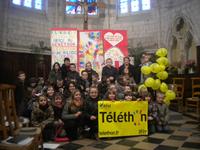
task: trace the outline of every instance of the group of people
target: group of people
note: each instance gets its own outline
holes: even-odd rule
[[[76,64],[70,62],[70,58],[65,58],[62,67],[58,62],[54,63],[52,69],[49,74],[48,80],[46,82],[43,77],[37,78],[33,77],[29,79],[27,84],[25,72],[21,71],[18,72],[16,86],[16,109],[18,115],[28,118],[31,126],[40,127],[42,128],[44,141],[53,140],[55,137],[56,130],[62,128],[65,136],[72,140],[77,139],[84,131],[88,131],[89,137],[97,139],[98,137],[98,100],[117,101],[119,100],[124,101],[140,101],[147,100],[149,104],[148,107],[148,121],[149,133],[165,131],[169,130],[168,125],[168,106],[163,102],[164,98],[164,94],[159,91],[155,92],[145,88],[138,88],[142,75],[138,75],[139,69],[130,63],[129,57],[124,57],[124,63],[118,69],[113,66],[111,58],[106,59],[106,63],[102,70],[101,80],[99,79],[99,75],[94,69],[93,71],[91,62],[87,62],[85,66],[85,70],[82,70],[80,75],[76,68]],[[143,62],[144,66],[147,62]]]

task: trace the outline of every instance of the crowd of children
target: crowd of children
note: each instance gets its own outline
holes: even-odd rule
[[[92,65],[90,62],[86,63],[86,68],[82,71],[80,76],[76,68],[76,64],[70,62],[69,58],[64,58],[64,64],[60,68],[60,64],[56,62],[49,74],[49,78],[46,82],[42,77],[38,78],[31,77],[27,84],[26,79],[26,75],[22,70],[18,74],[18,80],[16,83],[16,105],[17,115],[29,118],[30,122],[32,126],[40,126],[43,130],[43,137],[45,141],[52,140],[55,138],[56,129],[63,127],[66,136],[72,140],[77,139],[84,130],[88,130],[89,136],[92,138],[98,138],[98,107],[97,102],[101,100],[118,101],[116,100],[135,101],[147,100],[149,104],[148,107],[148,121],[149,133],[160,132],[169,130],[168,123],[168,106],[163,102],[164,98],[164,94],[160,91],[156,92],[148,91],[147,87],[138,89],[139,82],[135,76],[136,72],[135,66],[131,65],[129,57],[124,57],[124,64],[118,69],[112,65],[112,59],[108,58],[105,65],[102,70],[101,80],[99,80],[99,75],[96,71],[92,69]]]

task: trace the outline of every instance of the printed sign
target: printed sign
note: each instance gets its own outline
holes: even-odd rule
[[[52,29],[51,34],[51,39],[52,57],[52,66],[55,62],[59,62],[62,65],[64,62],[64,58],[67,57],[71,59],[69,60],[73,63],[77,64],[77,30],[71,30],[59,28],[57,29]]]
[[[117,101],[113,102],[109,101],[99,101],[98,104],[98,113],[99,137],[117,137],[124,136],[143,135],[147,135],[148,133],[148,124],[147,126],[148,118],[148,102],[146,101]]]

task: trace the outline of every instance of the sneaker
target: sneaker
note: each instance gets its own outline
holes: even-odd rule
[[[86,126],[83,128],[85,129],[83,130],[88,132],[90,129],[90,127]]]

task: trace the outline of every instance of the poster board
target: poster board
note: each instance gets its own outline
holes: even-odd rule
[[[79,43],[78,60],[79,64],[78,66],[80,71],[84,70],[85,69],[85,65],[87,62],[91,62],[93,68],[97,73],[101,74],[102,66],[102,65],[104,62],[104,54],[103,47],[102,34],[100,31],[90,30],[86,30],[88,31],[82,30],[84,31],[79,31]]]
[[[117,68],[123,64],[123,58],[127,56],[128,56],[128,44],[127,31],[125,30],[102,30],[104,47],[104,53],[105,61],[108,58],[112,58],[113,62],[113,65]]]
[[[98,104],[98,123],[99,131],[98,133],[100,138],[105,137],[115,137],[128,136],[143,135],[147,135],[148,133],[148,126],[147,121],[148,123],[148,102],[146,101],[114,101],[116,102],[108,101],[99,101]]]
[[[51,64],[53,65],[55,62],[59,62],[62,66],[65,57],[69,57],[72,63],[76,63],[77,67],[80,72],[85,68],[85,64],[90,61],[94,70],[97,71],[101,76],[101,70],[104,65],[107,58],[112,58],[114,63],[113,65],[117,68],[123,64],[123,58],[128,56],[128,43],[127,34],[126,30],[82,30],[62,28],[51,28],[51,36],[52,60]]]
[[[57,28],[52,28],[51,31],[51,47],[52,51],[51,58],[51,62],[52,66],[55,62],[59,62],[61,66],[64,62],[64,58],[66,57],[70,58],[71,63],[73,63],[77,64],[77,56],[78,44],[77,46],[78,40],[77,35],[78,31],[75,29]]]

